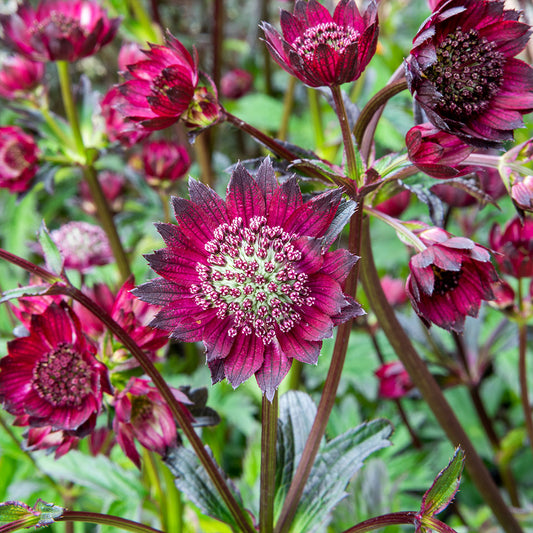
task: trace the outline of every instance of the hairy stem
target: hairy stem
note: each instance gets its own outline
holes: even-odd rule
[[[119,530],[128,531],[135,533],[163,533],[162,531],[143,524],[116,516],[90,512],[73,511],[65,510],[62,515],[55,522],[64,521],[92,523],[111,526]]]
[[[276,457],[277,422],[278,416],[278,392],[277,390],[271,403],[263,394],[262,404],[261,461],[260,494],[260,533],[273,533],[274,515],[275,483]]]
[[[368,519],[344,531],[343,533],[365,533],[393,525],[414,524],[417,518],[417,512],[396,512]]]

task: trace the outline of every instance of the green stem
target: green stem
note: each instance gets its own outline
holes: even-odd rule
[[[125,281],[131,273],[128,261],[115,225],[113,219],[112,212],[98,180],[96,172],[93,165],[93,158],[87,153],[81,133],[77,112],[72,93],[67,61],[57,61],[57,67],[63,101],[67,117],[72,129],[75,145],[78,152],[82,159],[82,165],[84,176],[88,184],[91,195],[96,206],[98,217],[103,228],[107,236],[123,282]]]
[[[214,189],[215,183],[215,177],[212,166],[212,159],[208,141],[209,139],[209,131],[204,131],[197,136],[194,145],[196,158],[200,167],[202,182]]]
[[[368,220],[363,227],[363,238],[361,266],[361,279],[368,301],[392,347],[410,375],[413,382],[420,392],[449,439],[455,447],[461,446],[466,453],[466,467],[479,492],[494,514],[506,533],[523,533],[519,524],[505,503],[490,474],[478,454],[470,439],[464,430],[434,378],[414,348],[410,339],[401,326],[383,291],[373,259]]]
[[[313,131],[315,138],[315,146],[316,150],[320,155],[325,143],[324,130],[322,122],[322,117],[320,107],[319,94],[317,90],[312,88],[308,88],[307,91],[310,115],[313,127]]]
[[[529,397],[527,379],[527,327],[525,321],[521,320],[518,326],[519,332],[519,377],[521,396],[521,400],[525,421],[526,429],[531,448],[533,452],[533,424],[532,411]]]
[[[77,146],[73,143],[73,139],[67,135],[67,133],[63,131],[48,109],[46,108],[41,108],[40,111],[46,123],[56,136],[59,139],[67,146],[71,147],[75,151]]]
[[[294,98],[294,93],[296,85],[297,79],[291,76],[289,79],[288,85],[284,96],[283,105],[283,109],[281,122],[278,133],[277,138],[281,140],[286,140],[288,131],[289,123],[293,106]]]
[[[337,390],[345,361],[353,319],[338,326],[332,358],[318,407],[316,416],[295,474],[288,491],[275,531],[279,533],[284,533],[288,532],[316,456],[335,402]],[[358,203],[356,211],[353,216],[350,224],[349,241],[348,247],[351,252],[358,256],[360,255],[362,214],[362,203]],[[358,274],[360,261],[358,261],[345,282],[345,293],[354,297],[357,291]]]
[[[133,12],[136,19],[140,24],[144,30],[146,39],[153,43],[157,44],[162,42],[161,35],[156,32],[151,20],[150,15],[146,11],[141,1],[139,0],[128,0],[130,7]]]
[[[181,429],[190,443],[198,457],[240,528],[247,533],[255,533],[250,521],[238,504],[213,460],[203,445],[201,440],[196,433],[187,412],[177,400],[163,377],[147,355],[130,336],[106,311],[90,298],[73,286],[59,285],[58,281],[64,282],[50,272],[0,248],[0,257],[54,284],[50,288],[48,294],[63,294],[79,302],[103,323],[116,337],[139,363],[143,370],[150,378],[164,399]]]
[[[160,461],[161,470],[166,486],[166,491],[164,495],[165,500],[166,530],[165,528],[166,533],[183,533],[183,504],[180,493],[176,487],[174,478],[167,466]]]
[[[339,122],[342,134],[344,147],[344,151],[346,158],[346,175],[351,179],[355,181],[358,187],[362,186],[363,174],[358,167],[352,134],[348,120],[341,90],[339,86],[331,86],[331,91],[335,105],[335,109]]]
[[[65,510],[62,515],[55,522],[64,521],[79,522],[92,523],[112,526],[120,530],[129,531],[136,533],[163,533],[162,531],[143,524],[116,516],[104,514],[89,512],[73,511]]]
[[[262,401],[262,421],[261,444],[261,466],[260,489],[260,533],[272,533],[274,522],[274,508],[275,490],[276,450],[278,407],[278,392],[277,390],[271,403],[263,394]]]

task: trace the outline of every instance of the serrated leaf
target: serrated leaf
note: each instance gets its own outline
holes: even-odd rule
[[[60,274],[63,267],[64,260],[61,255],[57,246],[52,239],[43,219],[38,234],[38,239],[43,251],[47,269],[53,273]]]
[[[200,463],[196,455],[190,450],[180,445],[171,450],[163,460],[174,476],[177,488],[182,492],[204,513],[233,527],[238,530],[236,522],[211,480],[204,468]],[[234,485],[226,477],[226,481],[238,503],[242,505],[241,497]],[[219,468],[220,473],[225,476],[224,472]]]
[[[455,451],[454,455],[448,465],[438,474],[429,490],[423,496],[421,508],[421,514],[425,516],[433,516],[444,510],[453,499],[459,487],[464,464],[464,452],[459,446]]]
[[[0,297],[0,304],[10,300],[28,296],[41,296],[47,293],[47,292],[51,285],[32,285],[20,287],[3,292]]]
[[[326,520],[329,514],[334,508],[346,495],[345,490],[350,480],[362,466],[364,459],[379,449],[390,445],[388,438],[392,432],[392,426],[389,421],[382,419],[366,423],[352,429],[327,443],[318,454],[298,506],[291,533],[308,533],[313,530]]]

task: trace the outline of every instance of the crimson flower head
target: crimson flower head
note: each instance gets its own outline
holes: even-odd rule
[[[6,99],[10,100],[25,96],[39,85],[44,75],[45,68],[43,63],[32,61],[20,55],[13,55],[4,59],[0,70],[0,96]]]
[[[64,264],[65,268],[70,268],[85,272],[94,266],[107,264],[113,260],[113,254],[106,235],[104,231],[101,227],[86,222],[78,221],[73,221],[63,225],[58,229],[51,232],[51,237],[57,246],[64,260]]]
[[[425,123],[413,127],[406,133],[406,143],[409,160],[418,168],[430,176],[437,178],[448,178],[456,176],[459,172],[457,165],[464,161],[472,152],[473,148],[454,135],[447,133],[429,123]]]
[[[177,431],[173,416],[169,408],[157,389],[145,379],[139,378],[131,378],[124,390],[118,393],[114,399],[115,411],[115,417],[113,421],[113,428],[116,434],[118,444],[130,460],[139,468],[141,467],[141,459],[135,445],[135,439],[145,448],[164,456],[169,448],[177,444]],[[176,389],[171,389],[177,401],[183,404],[188,404],[192,403],[184,393]]]
[[[164,140],[159,140],[143,144],[142,159],[147,182],[155,188],[163,183],[173,182],[184,177],[190,167],[191,161],[185,146]]]
[[[375,373],[376,376],[379,380],[378,396],[382,398],[391,399],[398,399],[407,395],[414,386],[409,375],[400,361],[394,361],[382,365]]]
[[[524,211],[533,212],[533,138],[528,140],[514,147],[506,153],[502,158],[502,163],[500,167],[501,176],[510,192],[511,197],[518,211]],[[524,170],[528,169],[529,172],[516,171],[520,167]]]
[[[221,79],[220,90],[223,97],[230,99],[238,99],[248,93],[252,87],[253,83],[253,77],[251,73],[245,70],[239,69],[232,69],[224,74]]]
[[[406,63],[406,70],[410,91],[426,113],[430,122],[442,130],[460,137],[472,144],[482,146],[492,146],[513,138],[513,130],[523,126],[522,115],[533,111],[533,68],[514,57],[523,50],[528,41],[530,30],[529,26],[518,21],[519,12],[504,9],[504,0],[450,0],[439,2],[433,14],[423,23],[414,40],[411,54]]]
[[[262,164],[255,179],[239,163],[232,174],[225,201],[209,188],[191,179],[189,183],[190,199],[173,198],[173,205],[178,225],[159,224],[158,229],[168,247],[147,256],[150,265],[161,277],[140,286],[133,292],[144,301],[163,306],[151,325],[171,331],[171,338],[188,342],[204,341],[207,361],[214,383],[226,378],[235,387],[254,375],[262,391],[271,400],[279,384],[289,370],[293,359],[316,365],[323,339],[332,336],[334,326],[364,313],[358,303],[343,293],[343,284],[357,258],[344,250],[326,251],[353,210],[351,204],[341,204],[341,190],[327,191],[304,203],[295,176],[279,185],[268,158]]]
[[[433,323],[445,329],[462,332],[466,316],[477,317],[482,300],[493,300],[494,296],[491,285],[498,277],[494,268],[490,261],[490,254],[487,249],[466,238],[454,236],[440,228],[434,227],[422,231],[419,235],[420,239],[428,248],[413,256],[409,263],[410,273],[407,280],[407,291],[414,309],[426,325]]]
[[[33,138],[17,126],[0,127],[0,188],[5,188],[14,193],[23,192],[27,190],[37,171],[37,163],[39,152],[38,148]]]
[[[281,13],[281,23],[282,37],[269,23],[263,22],[261,26],[264,32],[266,44],[273,58],[280,67],[310,87],[336,86],[358,79],[374,54],[377,46],[378,28],[377,8],[374,2],[370,3],[366,11],[361,15],[354,0],[341,0],[337,5],[332,16],[325,7],[315,0],[296,0],[293,15],[283,9]]]
[[[79,320],[72,310],[65,304],[51,304],[42,315],[32,315],[29,331],[29,336],[16,339],[8,343],[8,355],[0,360],[0,401],[7,411],[17,416],[28,415],[28,425],[33,426],[49,426],[54,430],[77,430],[85,424],[90,424],[100,410],[103,392],[111,393],[106,367],[95,358],[96,347],[86,339],[82,332]]]
[[[59,60],[74,61],[92,55],[114,38],[120,23],[120,18],[109,19],[105,10],[94,0],[41,0],[35,9],[28,0],[24,0],[18,7],[17,11],[10,15],[0,15],[0,24],[3,30],[3,36],[0,40],[6,47],[34,61],[55,61]]]
[[[192,127],[205,127],[216,122],[219,118],[220,110],[214,86],[208,87],[198,86],[200,77],[196,50],[193,57],[181,43],[168,32],[165,46],[149,44],[150,50],[142,51],[148,59],[127,66],[129,71],[124,73],[126,81],[118,86],[127,101],[118,108],[125,117],[139,123],[148,130],[154,130],[166,128],[182,118]]]
[[[533,277],[533,220],[529,218],[525,218],[522,223],[521,218],[516,217],[506,225],[502,233],[500,226],[496,224],[492,227],[489,238],[489,242],[492,249],[496,252],[495,256],[502,272],[516,278]]]

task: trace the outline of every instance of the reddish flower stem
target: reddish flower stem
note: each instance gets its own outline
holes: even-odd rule
[[[411,524],[416,525],[420,524],[421,520],[419,513],[413,512],[396,512],[372,518],[360,523],[342,533],[365,533],[393,525]],[[423,522],[425,526],[430,526],[435,531],[439,533],[457,533],[453,529],[434,517],[424,517]]]
[[[272,403],[267,399],[265,393],[262,398],[262,409],[261,418],[262,422],[261,443],[261,465],[260,488],[260,533],[273,533],[274,518],[275,483],[276,465],[276,450],[278,407],[278,391],[276,390]]]
[[[53,283],[48,294],[63,294],[72,298],[84,306],[100,320],[122,343],[137,360],[144,371],[150,378],[163,397],[181,429],[185,435],[237,523],[243,532],[254,533],[254,530],[248,518],[238,504],[221,474],[217,466],[205,448],[201,440],[196,433],[186,412],[181,405],[175,398],[171,390],[164,379],[150,359],[123,328],[103,309],[95,302],[75,287],[59,284],[57,276],[31,263],[4,250],[0,249],[0,257],[5,259],[37,275],[46,281]]]
[[[80,522],[100,524],[112,526],[120,530],[129,531],[136,533],[163,533],[162,531],[143,524],[116,516],[98,513],[73,511],[65,510],[61,516],[54,521],[59,522],[59,521],[68,522]]]
[[[532,411],[529,397],[527,379],[527,327],[525,321],[522,320],[519,324],[519,378],[521,394],[521,401],[524,414],[526,429],[531,448],[533,452],[533,424]]]
[[[361,262],[361,280],[370,305],[396,354],[403,364],[442,428],[454,446],[461,446],[465,452],[466,460],[466,467],[479,492],[498,520],[506,533],[523,533],[519,524],[505,503],[499,491],[472,443],[454,413],[437,383],[414,348],[410,339],[401,326],[381,287],[380,280],[373,259],[368,220],[363,226],[363,258]]]
[[[324,385],[316,416],[295,474],[288,491],[275,531],[277,533],[287,533],[294,517],[306,482],[308,478],[317,453],[336,399],[336,394],[345,360],[353,320],[350,320],[338,326],[331,364]],[[361,234],[361,227],[363,215],[362,205],[360,201],[351,221],[349,236],[349,250],[356,255],[360,256]],[[345,290],[346,294],[356,297],[359,267],[359,260],[346,280]]]

